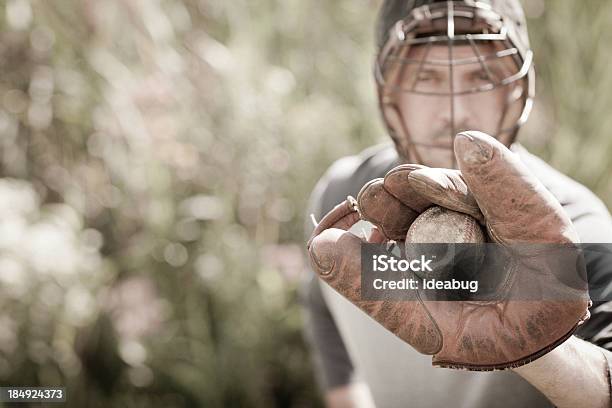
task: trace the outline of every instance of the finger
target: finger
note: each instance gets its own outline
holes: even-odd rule
[[[314,237],[318,235],[327,228],[338,228],[344,230],[349,230],[355,223],[359,221],[359,215],[355,207],[355,202],[352,197],[348,197],[348,199],[337,205],[328,213],[324,217],[316,226],[306,246],[309,248]]]
[[[314,270],[322,279],[343,296],[353,302],[357,302],[361,300],[361,246],[362,240],[354,234],[340,229],[332,228],[326,230],[314,237],[309,248],[309,254],[312,266]]]
[[[578,242],[578,237],[569,219],[556,199],[508,148],[492,137],[483,133],[470,131],[457,134],[454,143],[454,149],[462,175],[485,217],[490,235],[495,241],[507,244],[513,243],[540,242],[561,243]]]
[[[332,228],[324,230],[320,235],[315,236],[309,249],[309,253],[313,269],[319,274],[320,278],[328,284],[341,295],[350,301],[390,331],[422,353],[427,354],[435,354],[442,348],[442,335],[431,316],[418,300],[400,302],[396,301],[366,301],[361,298],[361,246],[362,240],[353,234],[339,229]]]
[[[382,243],[386,241],[385,237],[376,226],[373,226],[369,236],[367,240],[368,243]]]
[[[385,175],[384,182],[384,187],[388,192],[399,200],[405,205],[409,207],[418,213],[421,213],[433,204],[430,200],[424,197],[416,191],[408,181],[410,175],[413,171],[421,169],[427,169],[427,167],[416,164],[403,164],[392,169]]]
[[[411,172],[408,179],[413,190],[419,195],[435,204],[452,210],[470,215],[478,220],[479,222],[484,223],[484,219],[476,201],[469,190],[465,181],[462,176],[460,171],[456,170],[437,168],[425,168]]]
[[[376,225],[379,229],[388,239],[397,240],[402,240],[411,224],[418,215],[418,213],[406,206],[384,188],[383,179],[379,178],[371,181],[364,186],[359,193],[357,199],[358,207],[362,218]]]

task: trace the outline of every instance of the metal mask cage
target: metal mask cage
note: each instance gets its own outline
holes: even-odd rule
[[[390,31],[388,39],[380,50],[374,66],[374,74],[379,93],[379,100],[385,121],[393,136],[393,132],[385,115],[384,105],[395,104],[400,93],[442,97],[449,97],[452,117],[454,108],[454,98],[490,91],[521,82],[520,93],[513,92],[506,104],[500,124],[504,122],[511,105],[522,102],[522,106],[518,113],[512,113],[516,118],[509,126],[497,128],[496,137],[508,133],[514,136],[519,127],[525,122],[531,110],[535,87],[532,50],[522,50],[515,45],[508,23],[487,4],[478,2],[457,2],[449,1],[430,4],[416,8],[405,18],[397,22]],[[472,64],[484,74],[472,87],[460,88],[454,82],[455,70]],[[429,68],[439,69],[448,68],[446,82],[438,81],[435,86],[424,85],[420,75]],[[428,57],[433,46],[447,46],[449,59],[432,59]],[[453,46],[465,45],[471,49],[473,56],[454,59]],[[407,58],[409,48],[416,46],[424,47],[419,58]],[[482,52],[486,45],[493,45],[491,52]],[[423,146],[443,148],[434,144],[419,143]],[[453,118],[452,138],[456,131]],[[411,141],[410,135],[406,135],[409,143],[418,144]],[[507,59],[513,60],[511,64],[505,63]]]

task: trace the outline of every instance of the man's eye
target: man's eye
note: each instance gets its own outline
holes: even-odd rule
[[[482,70],[475,73],[474,72],[473,79],[481,81],[489,81],[491,80],[487,72],[483,70]]]
[[[431,72],[420,72],[417,77],[418,80],[421,81],[427,81],[435,79],[437,77]]]

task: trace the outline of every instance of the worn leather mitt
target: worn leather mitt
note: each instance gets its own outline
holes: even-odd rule
[[[532,248],[541,248],[540,244],[552,244],[556,248],[573,248],[578,241],[577,233],[558,202],[519,160],[517,156],[494,138],[477,131],[458,134],[453,145],[460,170],[427,168],[419,165],[402,165],[393,169],[382,179],[374,180],[363,187],[356,200],[349,198],[326,215],[316,227],[307,245],[313,268],[325,282],[386,328],[420,352],[432,356],[433,366],[477,370],[503,369],[523,365],[543,355],[566,340],[589,316],[590,301],[584,271],[580,271],[579,252],[575,259],[577,277],[568,280],[558,276],[559,269],[567,265],[567,257],[543,256]],[[434,204],[471,215],[481,222],[492,240],[507,249],[511,262],[504,263],[503,278],[495,293],[486,300],[450,301],[429,301],[423,292],[410,301],[361,301],[361,282],[360,247],[365,240],[347,231],[359,218],[372,222],[382,234],[375,241],[402,240],[411,224],[418,215]],[[527,248],[522,253],[516,248]]]

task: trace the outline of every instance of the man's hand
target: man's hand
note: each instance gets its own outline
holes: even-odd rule
[[[557,273],[566,266],[553,256],[545,257],[533,250],[541,243],[572,249],[578,238],[573,226],[557,201],[508,149],[492,137],[476,132],[470,132],[457,135],[454,145],[459,170],[437,169],[414,165],[404,165],[391,170],[384,179],[377,179],[365,185],[356,200],[348,200],[334,208],[317,226],[307,246],[314,269],[323,280],[389,330],[423,354],[433,355],[433,364],[444,367],[489,370],[520,366],[538,358],[563,342],[589,317],[589,299],[584,276],[574,276],[570,283]],[[427,301],[425,296],[417,296],[414,301],[361,301],[360,252],[363,240],[347,230],[361,218],[372,222],[384,236],[382,240],[402,240],[411,224],[420,213],[433,204],[471,215],[484,224],[491,240],[508,248],[511,261],[504,266],[501,284],[497,287],[492,300],[446,301]],[[515,253],[521,245],[528,252]]]

